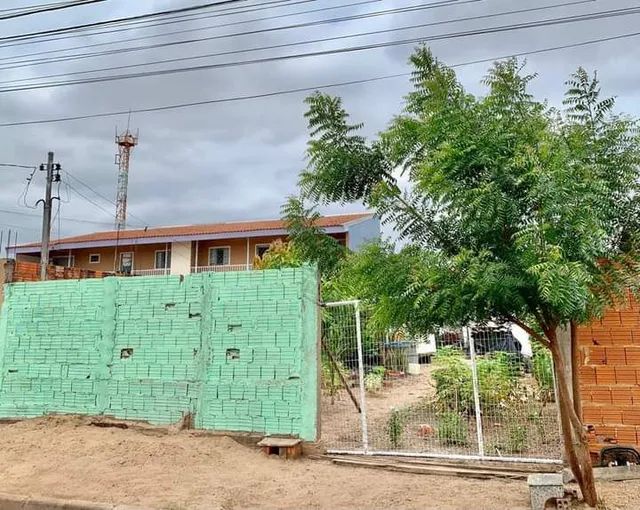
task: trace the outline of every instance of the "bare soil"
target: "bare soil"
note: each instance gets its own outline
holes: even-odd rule
[[[138,505],[167,510],[270,509],[466,509],[528,509],[528,494],[525,482],[490,480],[478,481],[452,477],[436,477],[336,466],[327,462],[311,460],[287,461],[263,456],[254,446],[242,445],[228,437],[203,436],[191,431],[163,431],[96,427],[89,424],[90,419],[75,417],[48,417],[0,426],[0,492]],[[640,508],[640,482],[605,483],[599,487],[609,510]]]

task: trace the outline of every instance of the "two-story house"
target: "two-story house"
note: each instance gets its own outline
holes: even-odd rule
[[[275,239],[286,240],[287,232],[283,220],[257,220],[196,225],[157,227],[116,231],[97,232],[54,240],[50,244],[50,260],[52,264],[136,275],[186,274],[192,272],[240,270],[250,270],[255,256],[261,256]],[[318,220],[317,225],[348,248],[355,250],[365,242],[380,237],[380,223],[373,213],[361,213],[324,216]],[[16,245],[11,251],[15,259],[36,260],[40,258],[40,243]]]

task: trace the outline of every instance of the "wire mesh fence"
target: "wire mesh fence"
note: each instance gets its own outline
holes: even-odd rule
[[[423,338],[409,338],[399,333],[376,336],[368,331],[365,313],[358,329],[359,313],[357,302],[328,305],[324,310],[322,337],[322,440],[330,451],[438,456],[560,460],[561,446],[551,358],[548,350],[531,344],[527,333],[510,324],[489,323],[440,332]]]

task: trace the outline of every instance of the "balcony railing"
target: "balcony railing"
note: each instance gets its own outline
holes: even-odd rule
[[[241,264],[239,265],[224,265],[202,266],[192,267],[191,270],[192,273],[215,272],[220,272],[243,271],[249,271],[253,269],[253,265]]]
[[[143,269],[145,270],[136,269],[132,270],[131,275],[134,276],[163,276],[171,274],[171,270],[169,268],[165,269]]]

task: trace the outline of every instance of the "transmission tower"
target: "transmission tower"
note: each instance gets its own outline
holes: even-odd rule
[[[134,135],[130,131],[128,126],[124,133],[120,134],[116,131],[115,142],[118,147],[118,151],[115,162],[119,167],[116,204],[116,209],[115,230],[121,230],[126,228],[127,201],[129,168],[131,154],[132,150],[138,143],[138,132]]]

